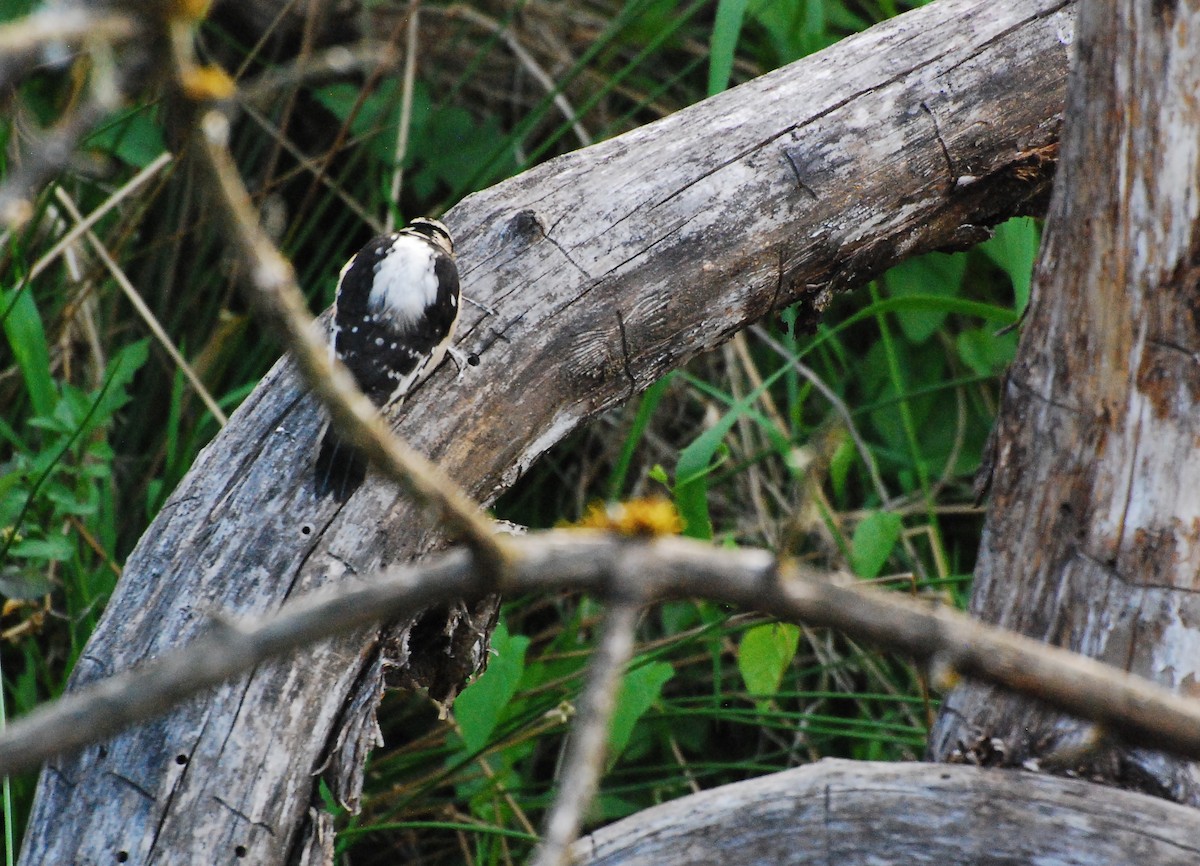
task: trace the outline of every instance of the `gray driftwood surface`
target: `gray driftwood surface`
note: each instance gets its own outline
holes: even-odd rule
[[[483,364],[458,385],[444,368],[409,401],[396,429],[484,503],[490,502],[560,438],[770,311],[800,301],[813,321],[833,291],[856,286],[908,255],[978,241],[985,225],[1043,208],[1053,167],[1072,31],[1073,5],[1059,0],[942,0],[659,122],[554,161],[464,200],[445,217],[457,237],[465,292],[496,307],[496,316],[469,320],[459,346],[480,355]],[[374,711],[385,673],[448,697],[479,659],[492,608],[484,604],[401,625],[383,665],[376,633],[348,636],[272,664],[176,708],[158,721],[45,767],[21,863],[132,863],[278,863],[327,857],[310,818],[316,774],[323,770],[339,798],[355,803],[365,754],[376,742]],[[275,609],[287,597],[414,556],[438,542],[438,533],[388,485],[370,483],[340,510],[312,497],[311,468],[320,415],[284,360],[273,369],[206,450],[142,539],[73,678],[74,686],[89,683],[187,641],[223,612],[254,614]]]
[[[691,795],[644,811],[581,838],[574,848],[577,866],[695,866],[702,864],[762,864],[766,866],[951,864],[955,866],[1131,866],[1190,866],[1200,861],[1200,811],[1144,795],[1085,782],[1020,771],[906,763],[875,763],[826,759],[819,763]]]
[[[1081,8],[1079,67],[1072,79],[1061,175],[1056,183],[1031,305],[1017,357],[1010,371],[998,423],[992,502],[976,568],[972,613],[982,619],[1087,654],[1194,698],[1200,695],[1200,410],[1200,308],[1198,304],[1200,141],[1200,55],[1195,38],[1200,21],[1197,3],[1160,5],[1124,0]],[[1200,806],[1200,767],[1144,750],[1091,748],[1092,729],[971,682],[950,695],[930,743],[934,756],[974,750],[978,760],[1020,763],[1030,758],[1083,769],[1087,774]],[[993,737],[1005,744],[1000,753],[990,747]]]

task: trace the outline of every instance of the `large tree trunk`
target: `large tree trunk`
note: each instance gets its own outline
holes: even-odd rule
[[[484,364],[460,386],[445,369],[409,400],[397,429],[484,503],[491,502],[553,442],[773,309],[802,300],[814,320],[833,290],[857,285],[911,254],[977,240],[983,226],[1041,207],[1052,173],[1073,9],[1063,0],[943,0],[650,126],[562,158],[467,199],[446,216],[457,237],[465,292],[496,307],[496,316],[468,321],[462,348],[478,351]],[[265,666],[108,743],[55,762],[42,773],[22,863],[284,863],[301,855],[326,856],[308,818],[316,773],[324,767],[334,791],[351,804],[357,798],[365,752],[375,741],[374,711],[384,671],[375,633],[344,638]],[[284,361],[272,371],[201,458],[141,541],[72,680],[77,688],[186,641],[219,612],[262,613],[295,594],[414,555],[436,543],[438,535],[391,486],[370,482],[343,508],[313,498],[311,474],[319,412]],[[389,660],[403,681],[448,696],[479,660],[490,607],[436,613],[400,626]]]
[[[1190,695],[1200,694],[1200,594],[1200,411],[1200,236],[1196,228],[1200,212],[1200,4],[1122,0],[1083,5],[1062,156],[1025,332],[1003,396],[990,512],[977,568],[971,611],[982,619],[1075,649]],[[1109,747],[1087,727],[976,684],[966,684],[947,699],[930,747],[934,757],[1020,764],[1032,760],[1195,804],[1200,801],[1200,779],[1195,766],[1145,751]]]

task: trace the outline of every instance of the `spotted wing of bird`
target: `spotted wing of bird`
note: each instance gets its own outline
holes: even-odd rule
[[[403,399],[442,362],[456,326],[460,302],[458,273],[451,253],[424,234],[410,229],[375,237],[342,268],[335,301],[332,347],[336,357],[346,365],[361,390],[381,409]],[[326,425],[316,463],[317,495],[333,494],[343,503],[364,481],[368,464],[364,456]]]

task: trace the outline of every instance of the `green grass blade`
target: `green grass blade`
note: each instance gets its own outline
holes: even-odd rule
[[[0,305],[3,309],[3,328],[17,364],[20,369],[36,415],[46,417],[53,412],[57,396],[57,390],[51,375],[48,345],[42,321],[30,290],[26,287],[12,291],[0,291]]]
[[[670,384],[672,376],[668,375],[649,387],[642,396],[630,431],[624,443],[620,454],[613,469],[609,485],[609,501],[616,501],[621,497],[635,452],[654,412],[661,401]]]
[[[710,60],[708,80],[708,92],[710,96],[719,93],[727,88],[732,71],[735,51],[740,37],[748,0],[719,0],[710,42]]]

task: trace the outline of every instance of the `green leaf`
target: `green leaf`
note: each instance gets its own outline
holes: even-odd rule
[[[627,474],[638,445],[653,414],[669,387],[672,377],[668,375],[651,385],[641,397],[633,423],[611,474],[608,495],[610,500],[619,500],[624,490]]]
[[[525,655],[530,642],[528,636],[511,636],[502,621],[494,630],[491,641],[491,649],[494,654],[485,671],[456,698],[454,705],[454,716],[460,727],[464,742],[471,751],[478,751],[486,745],[505,708],[518,689],[525,666]]]
[[[3,317],[3,328],[11,350],[24,379],[35,414],[41,416],[49,416],[54,411],[57,393],[50,371],[48,346],[42,322],[30,290],[27,286],[24,290],[0,291],[0,313]]]
[[[956,337],[956,348],[961,359],[979,375],[988,376],[997,375],[1009,365],[1015,356],[1018,339],[1017,333],[1012,331],[998,335],[987,329],[980,328],[963,331]]]
[[[132,167],[145,168],[166,150],[160,129],[153,119],[149,110],[144,107],[123,113],[114,118],[85,139],[84,146],[111,154]]]
[[[343,123],[351,118],[350,131],[355,138],[365,142],[373,156],[385,165],[394,164],[396,154],[396,128],[399,122],[401,96],[399,79],[386,77],[372,92],[361,98],[362,87],[352,84],[334,84],[316,91],[315,98]],[[420,140],[419,129],[429,111],[429,100],[425,86],[419,83],[414,86],[412,125],[409,135],[409,153],[414,153],[413,144]]]
[[[840,500],[845,496],[847,480],[851,468],[858,459],[857,449],[851,437],[847,434],[842,439],[831,457],[829,467],[829,475],[831,484],[835,497]]]
[[[944,297],[953,298],[959,293],[966,264],[966,256],[937,253],[931,253],[904,262],[888,271],[884,280],[889,294],[894,298]],[[897,311],[896,318],[909,341],[917,345],[928,340],[944,323],[947,311],[931,304],[923,309],[919,306],[913,309]]]
[[[13,544],[9,550],[9,555],[20,558],[43,560],[64,560],[69,558],[75,553],[74,548],[69,539],[61,535],[54,535],[43,539],[26,539]]]
[[[128,388],[136,374],[146,362],[149,356],[149,339],[142,339],[123,348],[114,355],[108,366],[108,380],[102,394],[89,396],[89,402],[98,398],[100,402],[98,408],[93,415],[92,422],[97,425],[108,421],[115,412],[129,401]]]
[[[0,597],[19,600],[30,600],[42,597],[53,591],[53,587],[43,563],[31,563],[27,564],[9,564],[0,569]]]
[[[30,13],[37,4],[30,0],[0,0],[0,21],[6,22],[13,21]]]
[[[767,623],[747,630],[739,643],[737,660],[738,668],[749,692],[756,695],[773,696],[778,690],[784,674],[795,655],[800,635],[799,627],[788,623]],[[760,709],[765,709],[767,700],[759,700]]]
[[[721,463],[713,463],[713,457],[724,450],[723,439],[739,418],[746,414],[753,416],[752,407],[766,389],[770,387],[791,368],[782,364],[779,369],[766,378],[756,389],[732,405],[725,415],[680,452],[676,468],[674,493],[676,505],[684,525],[684,536],[709,540],[712,536],[712,528],[707,505],[708,477]],[[775,446],[782,449],[788,447],[780,433],[768,424],[763,424]],[[694,382],[699,387],[704,388],[702,383]]]
[[[867,415],[886,448],[902,453],[910,451],[904,417],[906,412],[916,430],[920,431],[929,418],[944,416],[944,398],[936,392],[946,376],[947,354],[939,341],[929,341],[919,346],[895,338],[889,344],[881,339],[870,347],[862,363],[861,374],[865,389],[872,401]],[[894,374],[898,371],[904,376],[899,381]]]
[[[95,486],[87,484],[81,494],[63,484],[51,483],[44,488],[43,494],[45,498],[55,504],[58,514],[71,514],[79,516],[85,516],[95,513],[99,506],[99,493]]]
[[[993,236],[980,247],[987,256],[1009,276],[1014,290],[1014,307],[1018,313],[1023,312],[1028,302],[1033,271],[1040,242],[1040,233],[1037,220],[1031,217],[1020,217],[1011,219],[997,227]]]
[[[625,675],[617,700],[609,734],[609,767],[617,760],[626,747],[638,721],[661,696],[663,686],[673,677],[675,672],[673,666],[666,662],[654,662],[634,669]]]
[[[708,83],[708,95],[714,95],[726,89],[732,70],[735,52],[741,32],[748,0],[718,0],[716,14],[710,41],[710,59]]]
[[[853,535],[851,547],[851,565],[854,572],[864,578],[874,578],[878,576],[899,539],[902,529],[902,520],[900,516],[890,512],[877,511],[871,513],[858,524]]]

